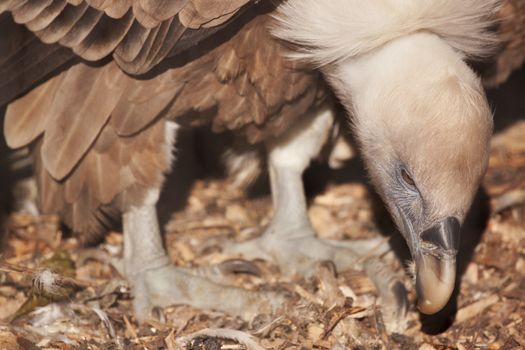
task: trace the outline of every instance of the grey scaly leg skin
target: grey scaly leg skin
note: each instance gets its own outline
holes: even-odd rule
[[[283,298],[278,293],[265,292],[254,292],[215,283],[205,278],[192,274],[190,269],[179,268],[172,265],[162,243],[156,212],[155,205],[158,198],[158,190],[152,190],[143,205],[129,208],[123,215],[124,247],[123,259],[124,265],[124,272],[133,289],[135,314],[140,321],[146,320],[150,315],[152,308],[158,306],[162,307],[174,304],[185,304],[204,309],[215,309],[223,311],[249,319],[261,313],[272,313],[282,304]]]
[[[343,243],[318,239],[308,218],[306,200],[303,187],[302,174],[313,158],[317,156],[328,138],[334,122],[333,112],[328,107],[324,107],[300,121],[294,128],[280,138],[269,145],[269,171],[274,215],[269,225],[262,235],[257,239],[225,247],[226,251],[240,253],[249,258],[261,258],[276,262],[286,273],[292,274],[296,273],[307,276],[315,272],[315,267],[319,261],[330,260],[334,262],[339,270],[355,267],[362,261],[362,256],[358,252],[369,251],[381,243],[382,239]],[[385,244],[382,250],[389,245]]]
[[[324,107],[302,121],[285,135],[269,145],[269,169],[274,215],[268,227],[259,238],[245,242],[226,245],[225,252],[241,254],[246,258],[259,258],[275,262],[286,274],[297,274],[308,276],[314,273],[319,262],[328,260],[333,261],[339,271],[350,268],[372,272],[377,270],[379,265],[383,268],[384,275],[388,275],[388,267],[379,260],[378,256],[391,248],[382,237],[376,239],[342,242],[324,240],[317,238],[308,217],[302,178],[302,174],[312,159],[318,155],[330,132],[334,121],[333,113],[329,108]],[[395,292],[394,297],[382,297],[385,302],[392,304],[393,313],[404,318],[407,304],[406,298],[397,280],[393,278],[388,279],[389,283],[372,279],[378,288],[379,294],[386,296]]]
[[[10,152],[8,157],[9,165],[9,171],[13,177],[14,183],[12,188],[13,210],[18,213],[26,213],[35,216],[40,215],[37,203],[38,192],[36,180],[33,173],[33,161],[31,153],[27,147],[23,147],[23,148],[11,151]]]

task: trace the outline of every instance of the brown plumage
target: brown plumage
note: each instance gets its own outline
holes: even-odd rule
[[[270,36],[266,25],[270,19],[265,13],[272,7],[250,5],[252,9],[242,9],[249,18],[256,17],[247,24],[237,21],[219,35],[205,28],[220,26],[242,8],[246,1],[178,1],[138,2],[86,1],[78,4],[61,1],[48,1],[46,7],[40,2],[13,1],[9,4],[15,22],[23,23],[43,41],[71,47],[75,53],[88,60],[97,60],[109,55],[113,58],[93,65],[71,58],[69,66],[9,105],[5,122],[5,135],[10,146],[18,148],[37,140],[37,176],[41,193],[41,207],[44,212],[59,212],[76,232],[98,232],[106,219],[105,212],[115,212],[114,205],[120,211],[137,202],[143,191],[162,182],[162,174],[170,167],[166,152],[162,152],[164,132],[162,126],[166,117],[188,125],[211,123],[215,131],[240,130],[251,143],[279,134],[299,116],[322,99],[323,90],[318,73],[304,71],[300,64],[281,58],[282,46]],[[169,68],[157,67],[158,71],[139,78],[126,73],[144,73],[168,56],[174,56]],[[4,47],[7,53],[1,57],[16,57],[24,51],[23,47]],[[7,73],[9,78],[34,73],[17,67],[16,71]],[[9,28],[4,13],[2,22],[6,29],[19,28],[13,24]],[[188,52],[183,50],[189,44],[184,40],[191,40],[192,50]],[[284,79],[288,84],[274,84],[276,79]]]
[[[521,0],[502,0],[498,15],[498,21],[496,27],[501,43],[493,59],[489,61],[483,71],[483,81],[485,86],[489,87],[493,87],[498,85],[505,81],[513,71],[522,65],[525,58],[525,1]]]
[[[14,34],[0,45],[0,105],[9,101],[5,121],[6,142],[14,148],[34,144],[43,211],[58,212],[76,231],[99,232],[114,213],[123,212],[125,274],[135,288],[135,310],[142,320],[153,305],[188,302],[201,307],[215,307],[252,314],[263,309],[274,310],[280,302],[274,295],[257,304],[249,294],[190,278],[170,264],[160,237],[155,207],[163,174],[170,167],[170,119],[183,126],[209,123],[215,131],[233,130],[251,143],[265,141],[275,214],[261,238],[244,244],[239,250],[251,256],[277,261],[291,272],[308,273],[316,261],[333,260],[338,268],[355,267],[367,258],[358,258],[363,246],[341,248],[316,238],[307,217],[301,174],[319,152],[333,125],[333,108],[324,102],[326,91],[315,66],[322,71],[349,114],[371,178],[407,242],[415,261],[418,304],[422,312],[435,313],[446,305],[455,285],[460,228],[488,163],[492,116],[479,79],[465,60],[487,58],[500,40],[492,29],[498,6],[497,0],[406,0],[401,7],[396,0],[369,1],[365,0],[284,0],[273,20],[269,15],[277,6],[268,1],[220,0],[0,0],[0,11],[9,11],[15,21],[28,29],[19,29],[4,13],[0,19],[1,29]],[[285,59],[283,44],[268,33],[271,26],[274,35],[292,45],[294,60]],[[196,293],[211,290],[224,298],[199,297]],[[504,71],[506,59],[500,60],[496,72]],[[516,44],[511,40],[502,57]]]
[[[154,0],[145,1],[135,0],[108,1],[90,0],[83,1],[71,0],[30,1],[24,0],[8,0],[1,4],[0,11],[11,11],[14,21],[24,25],[46,44],[56,43],[72,49],[74,53],[85,59],[94,61],[111,54],[124,70],[129,73],[137,74],[146,72],[167,56],[175,55],[180,49],[196,43],[215,31],[200,32],[197,36],[191,35],[195,29],[218,27],[236,14],[249,0],[237,0],[220,2],[207,0],[174,0],[170,1]]]

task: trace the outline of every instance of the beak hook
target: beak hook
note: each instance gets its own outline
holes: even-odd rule
[[[460,224],[458,219],[454,217],[449,217],[426,230],[420,234],[419,248],[415,254],[414,258],[416,263],[416,288],[418,296],[418,307],[421,312],[427,314],[432,314],[438,312],[447,304],[454,289],[456,278],[456,257],[459,246],[459,242]]]

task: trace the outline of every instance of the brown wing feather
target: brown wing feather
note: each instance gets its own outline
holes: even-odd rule
[[[43,190],[42,206],[45,212],[59,212],[76,231],[92,233],[105,227],[115,208],[122,210],[142,199],[148,188],[160,186],[170,161],[165,138],[165,120],[170,117],[181,123],[211,123],[216,131],[235,130],[242,134],[252,143],[280,134],[303,113],[322,98],[323,90],[318,74],[305,70],[298,63],[285,61],[281,56],[283,47],[268,34],[269,16],[263,15],[255,18],[236,32],[204,42],[189,56],[182,55],[174,65],[148,79],[140,79],[124,74],[113,61],[95,67],[81,63],[67,69],[54,97],[42,137],[37,140],[36,154],[40,159],[37,168],[39,185]],[[165,48],[158,42],[169,36],[171,26],[160,26],[149,31],[135,31],[132,24],[125,37],[132,32],[140,38],[146,38],[142,45],[134,46],[130,41],[124,50],[127,54],[137,52],[135,58],[145,62],[155,62],[165,54],[158,54]],[[27,113],[30,105],[19,102],[18,116]],[[38,89],[28,93],[37,101]],[[99,1],[96,6],[106,6],[109,2]],[[25,140],[35,137],[36,132],[32,132]],[[85,13],[78,21],[84,21]],[[287,84],[275,84],[284,80]],[[145,56],[141,56],[146,45]]]
[[[43,166],[41,161],[41,157],[39,157],[40,152],[41,140],[40,140],[35,143],[34,152],[34,170],[38,188],[38,200],[39,208],[45,213],[61,213],[65,204],[64,198],[60,189],[60,183],[54,180]]]
[[[147,32],[147,37],[143,42],[139,39],[142,43],[137,53],[132,59],[127,61],[119,54],[114,56],[115,60],[124,71],[136,73],[145,73],[152,67],[161,60],[165,58],[176,42],[182,35],[186,28],[180,25],[180,24],[176,18],[164,21],[156,27]],[[143,32],[138,33],[142,36]],[[129,39],[134,41],[136,39]]]
[[[48,45],[44,44],[22,26],[15,24],[8,13],[0,14],[0,33],[9,33],[9,35],[2,35],[0,42],[0,107],[15,98],[20,96],[56,69],[66,64],[72,59],[73,55],[69,50],[58,45]]]
[[[107,156],[105,156],[103,152],[92,152],[89,167],[86,168],[86,173],[87,187],[95,199],[103,204],[107,204],[111,202],[116,194],[114,191],[122,190],[119,188],[118,177],[108,176],[108,174],[118,174],[119,170],[119,166],[117,163],[108,161]]]
[[[103,16],[103,12],[98,11],[88,6],[86,10],[82,15],[58,42],[62,45],[73,49],[83,41],[96,26],[98,22]]]
[[[498,32],[502,43],[501,50],[495,55],[494,59],[483,72],[484,85],[489,87],[496,86],[505,81],[512,72],[520,67],[525,59],[525,1],[521,0],[503,0],[498,14],[499,20]]]
[[[78,167],[75,171],[75,175],[68,177],[67,181],[63,182],[63,188],[62,192],[63,198],[62,200],[63,202],[72,204],[78,201],[82,192],[86,178],[88,172],[87,167],[90,163],[85,161],[80,163]],[[52,213],[55,209],[58,213],[61,208],[47,208],[45,212]],[[56,182],[51,176],[48,181]],[[37,158],[41,159],[40,153],[36,154]],[[48,173],[44,168],[41,168],[40,171],[44,171]]]
[[[163,180],[163,173],[168,170],[170,163],[170,158],[166,150],[165,127],[164,120],[160,119],[146,130],[133,137],[117,137],[109,124],[104,125],[104,130],[88,153],[81,160],[79,164],[71,174],[62,181],[56,181],[48,172],[38,156],[41,152],[42,141],[38,141],[35,151],[37,180],[40,191],[40,205],[44,213],[59,213],[66,223],[77,232],[84,233],[83,238],[88,240],[107,229],[118,214],[129,205],[139,202],[150,188],[159,186]],[[101,140],[106,131],[114,136],[105,140]],[[99,148],[100,142],[110,143]]]
[[[34,32],[41,30],[45,28],[51,24],[52,21],[58,17],[67,4],[66,0],[61,0],[59,1],[54,1],[41,12],[37,17],[32,20],[25,22],[28,29]]]
[[[76,24],[80,21],[89,8],[89,7],[86,3],[82,3],[77,6],[66,6],[57,17],[45,27],[35,31],[35,34],[44,42],[49,44],[57,42],[73,29]]]
[[[45,8],[51,4],[53,0],[33,0],[25,3],[16,7],[12,12],[13,17],[16,23],[26,23],[35,19],[40,13],[44,11]]]
[[[149,98],[142,101],[137,99],[137,101],[125,99],[121,100],[113,112],[112,117],[110,122],[118,135],[125,136],[129,136],[138,132],[144,128],[160,115],[175,99],[181,87],[168,87],[160,91]],[[138,89],[143,90],[139,86]]]
[[[221,25],[238,12],[249,0],[125,0],[93,0],[77,1],[55,0],[5,1],[0,4],[0,11],[10,10],[17,23],[24,24],[42,40],[47,43],[59,43],[63,46],[70,48],[83,59],[95,61],[115,52],[114,57],[124,71],[133,74],[142,74],[147,72],[166,57],[180,51],[175,47],[188,28],[214,27]],[[192,39],[195,44],[214,32],[196,30],[192,35]],[[185,22],[181,22],[178,18],[184,18]]]
[[[22,4],[28,1],[26,0],[2,0],[4,1],[0,1],[0,14],[6,11],[12,11]]]
[[[111,6],[107,7],[104,11],[109,17],[116,18],[121,18],[130,8],[132,4],[133,0],[123,0],[119,1],[112,1],[112,2]]]
[[[179,13],[179,17],[183,25],[189,28],[196,29],[203,27],[210,27],[217,26],[225,22],[229,19],[236,13],[238,9],[245,5],[250,0],[231,0],[227,1],[205,0],[193,0],[186,5]]]
[[[283,47],[268,33],[269,16],[259,16],[246,25],[237,33],[222,44],[180,68],[171,69],[158,77],[169,75],[168,81],[177,81],[184,86],[165,114],[180,122],[195,125],[211,122],[214,131],[236,130],[245,134],[252,143],[258,142],[268,137],[277,135],[284,131],[294,120],[324,97],[324,89],[319,74],[297,63],[285,60],[282,56]],[[298,111],[294,113],[294,108],[287,108],[288,105],[297,106]],[[286,81],[288,84],[280,84],[279,81]]]
[[[116,49],[115,48],[114,57],[120,65],[124,64],[127,62],[132,62],[139,54],[152,29],[146,28],[142,26],[136,21],[134,21],[128,33],[123,39]],[[123,69],[127,71],[127,69]]]
[[[140,10],[141,13],[147,14],[149,23],[155,25],[168,19],[173,17],[177,14],[188,4],[189,0],[138,0],[133,4],[134,10]]]
[[[120,97],[121,91],[119,84],[124,74],[114,65],[107,65],[100,69],[81,64],[71,68],[66,74],[54,99],[52,109],[48,112],[51,116],[46,126],[41,154],[45,168],[57,180],[63,179],[69,173],[87,151],[106,123],[116,103]]]
[[[27,145],[43,133],[48,123],[50,114],[48,112],[51,108],[56,92],[62,81],[65,74],[61,74],[57,76],[36,88],[30,93],[24,96],[8,106],[4,122],[4,132],[8,146],[12,148],[19,148]]]
[[[103,16],[93,29],[89,33],[79,44],[73,47],[74,52],[85,59],[95,61],[100,59],[108,55],[113,51],[126,35],[133,22],[133,17],[131,11],[128,11],[124,16],[118,19],[113,19],[107,16]]]

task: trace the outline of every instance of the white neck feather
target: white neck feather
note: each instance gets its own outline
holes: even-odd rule
[[[397,38],[417,32],[429,32],[438,35],[452,47],[468,57],[482,57],[491,53],[496,43],[496,36],[488,30],[493,23],[499,0],[331,0],[327,1],[311,0],[288,0],[281,5],[276,17],[278,23],[273,32],[277,37],[298,45],[300,49],[290,55],[322,66],[367,53]]]
[[[350,98],[355,101],[363,101],[367,99],[374,99],[386,91],[393,91],[397,89],[418,88],[413,86],[419,83],[439,80],[452,75],[473,75],[463,61],[464,57],[436,35],[423,32],[405,36],[390,42],[366,54],[346,59],[333,64],[322,69],[343,102]],[[369,101],[376,106],[379,101]]]
[[[463,56],[435,34],[422,32],[405,36],[392,41],[366,54],[340,61],[322,69],[341,101],[352,115],[352,122],[360,139],[378,138],[387,139],[384,135],[376,135],[401,126],[426,121],[431,125],[436,122],[454,125],[463,118],[473,115],[468,109],[472,107],[468,91],[477,91],[481,89],[479,79],[463,60]],[[444,94],[455,95],[457,90],[457,98],[451,97],[445,100],[439,97]],[[485,112],[478,115],[485,118]]]

